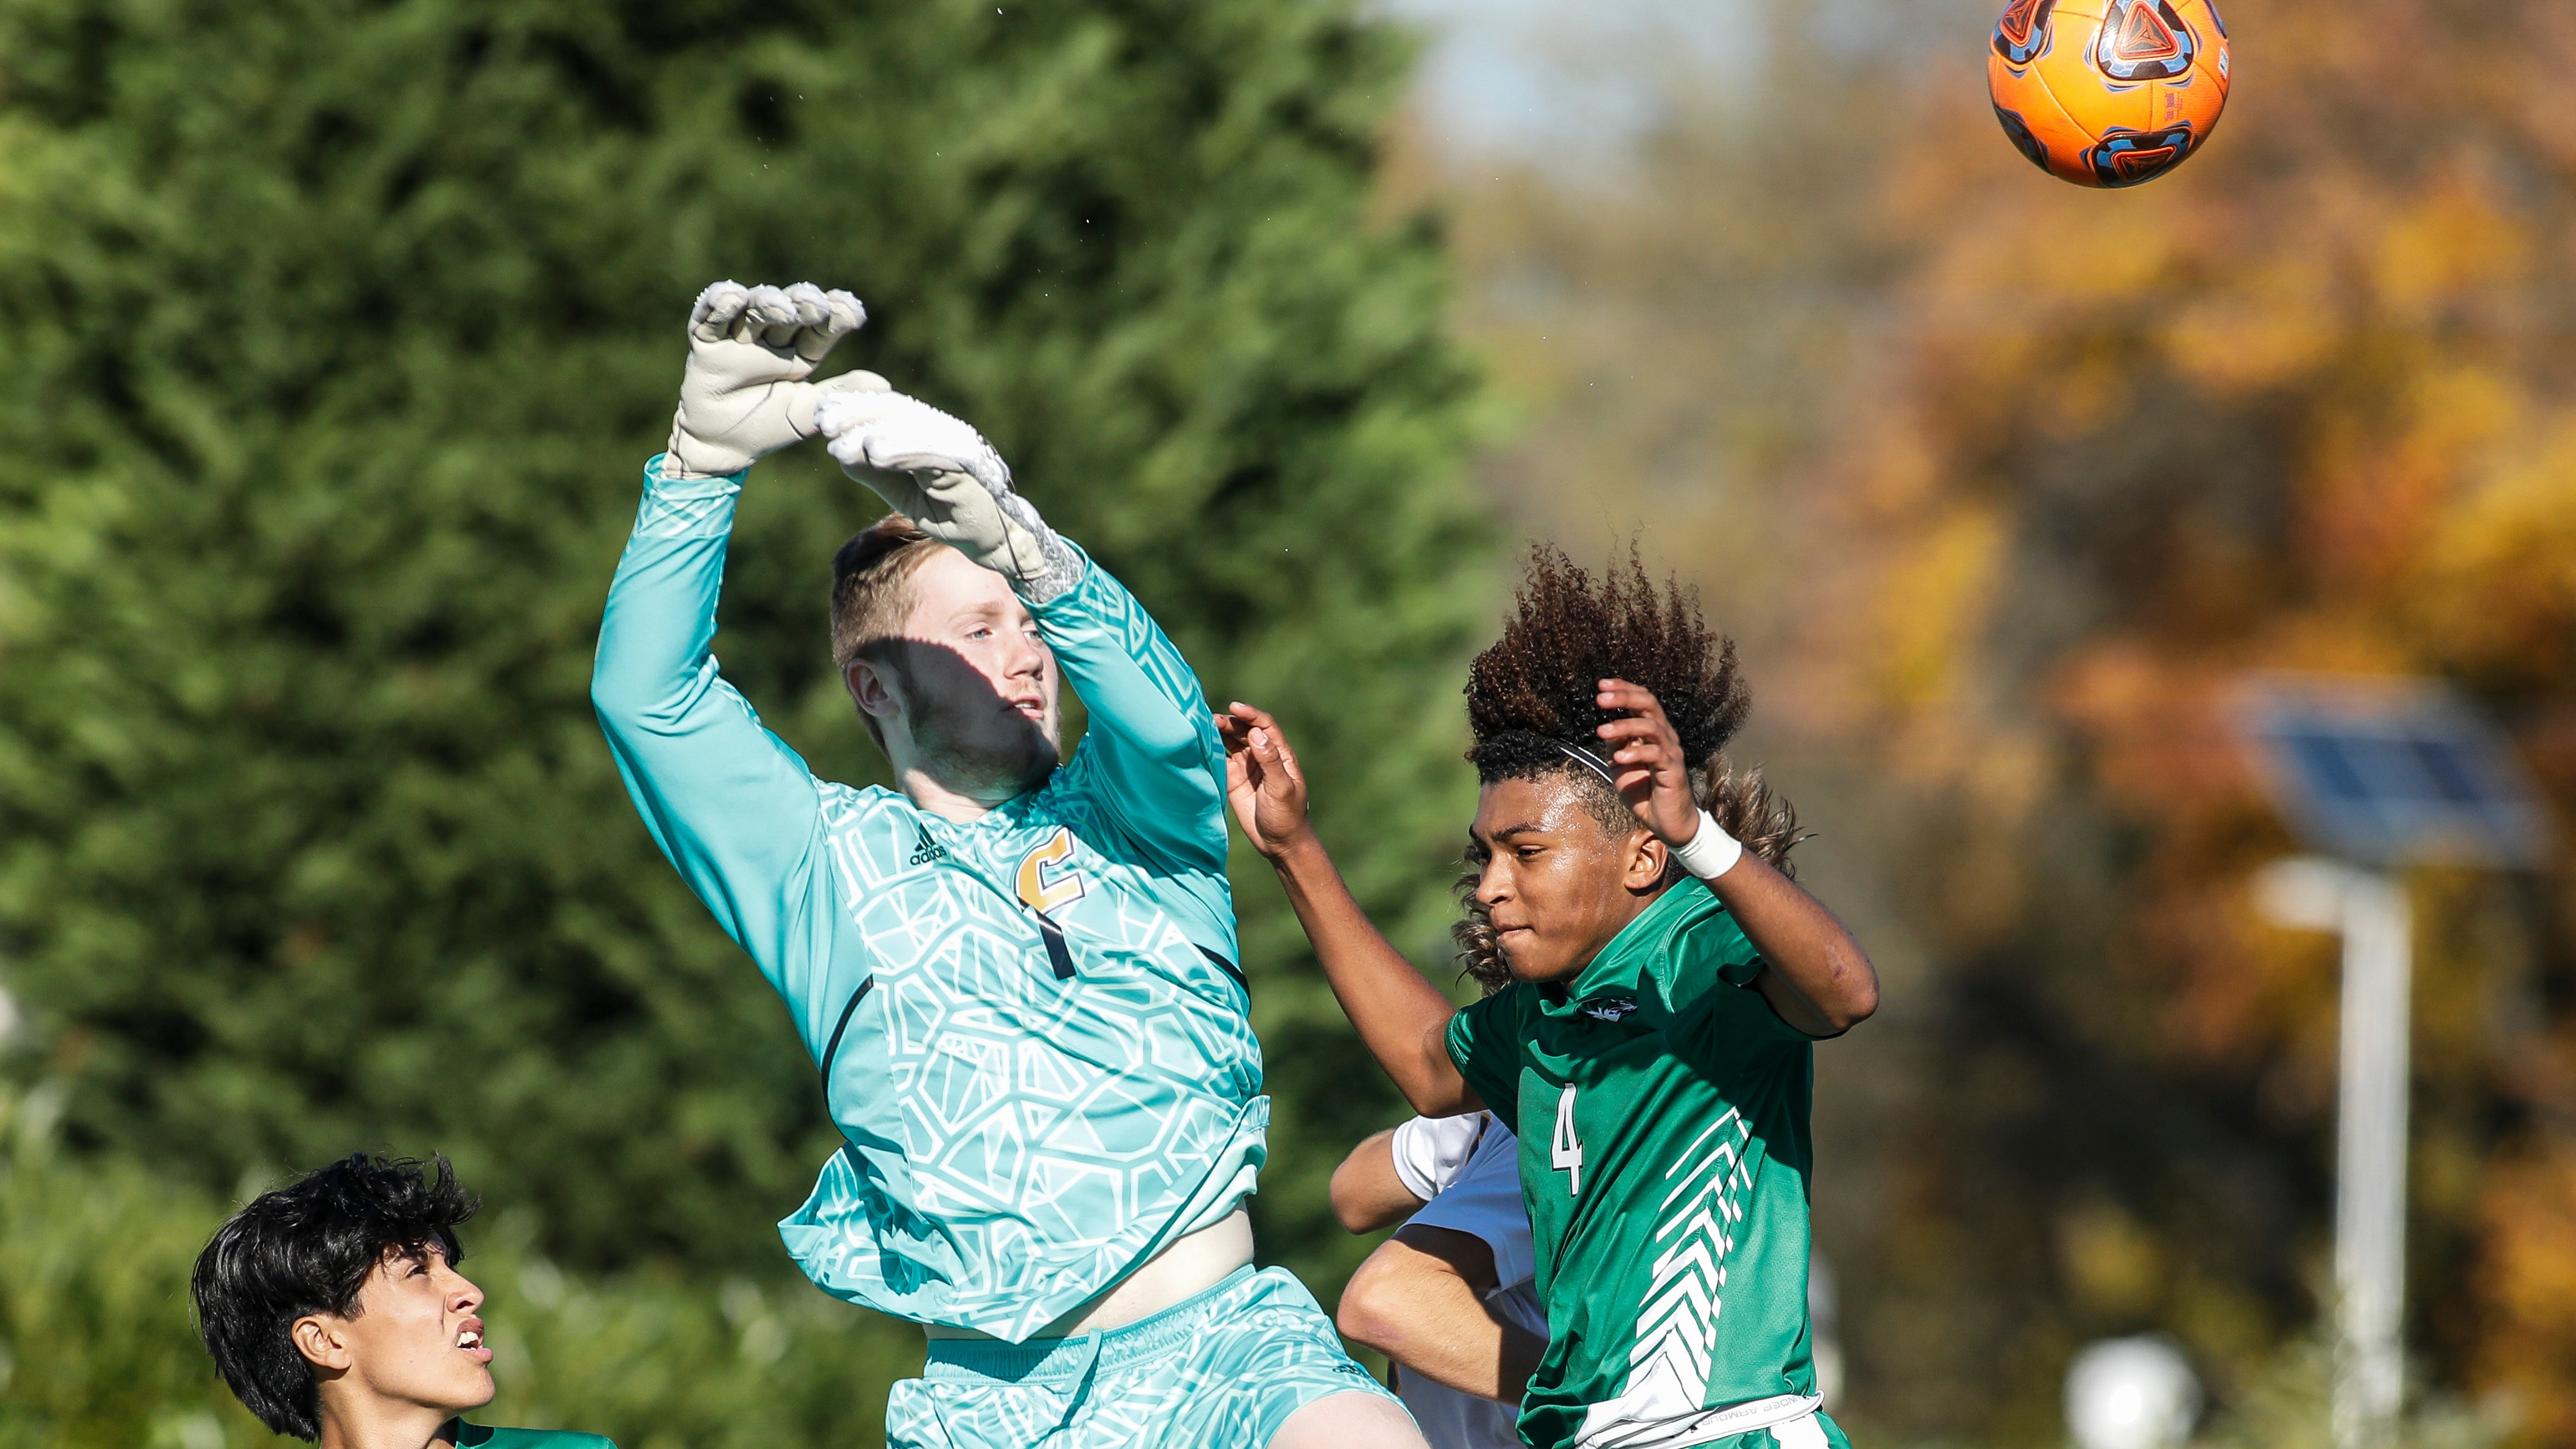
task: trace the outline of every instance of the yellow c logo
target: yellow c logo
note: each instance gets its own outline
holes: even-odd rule
[[[1046,841],[1023,858],[1017,873],[1017,893],[1022,903],[1043,916],[1082,897],[1088,892],[1084,879],[1067,864],[1076,850],[1068,827],[1061,827]]]

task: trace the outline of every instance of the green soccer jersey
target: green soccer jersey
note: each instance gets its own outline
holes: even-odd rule
[[[568,1431],[551,1431],[474,1425],[453,1420],[446,1429],[459,1449],[617,1449],[612,1441],[602,1436]]]
[[[1523,1193],[1535,1235],[1536,1283],[1550,1321],[1549,1347],[1525,1397],[1520,1431],[1538,1449],[1689,1444],[1802,1416],[1817,1407],[1807,1308],[1812,1045],[1749,986],[1763,962],[1732,917],[1701,882],[1689,879],[1668,890],[1568,983],[1518,983],[1460,1012],[1448,1026],[1447,1048],[1467,1081],[1519,1140]]]

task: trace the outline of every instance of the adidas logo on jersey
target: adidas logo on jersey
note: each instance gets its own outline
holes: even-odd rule
[[[907,867],[917,867],[934,861],[947,859],[948,853],[944,847],[935,841],[924,823],[919,828],[919,833],[913,849],[907,860]]]
[[[1631,997],[1619,996],[1597,998],[1584,1002],[1581,1008],[1586,1015],[1605,1022],[1615,1023],[1638,1011],[1638,1003]]]

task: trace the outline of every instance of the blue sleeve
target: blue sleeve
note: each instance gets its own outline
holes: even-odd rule
[[[1132,594],[1086,555],[1081,582],[1057,598],[1031,609],[1063,672],[1088,711],[1088,727],[1075,761],[1087,793],[1153,861],[1172,871],[1223,876],[1227,852],[1224,751],[1197,679],[1184,658]]]
[[[801,758],[761,724],[746,699],[722,677],[710,645],[740,475],[706,480],[664,480],[658,457],[648,465],[637,521],[609,591],[594,669],[592,699],[618,768],[650,834],[696,895],[789,1002],[812,1047],[830,948],[830,911],[817,901],[830,889],[817,783]]]

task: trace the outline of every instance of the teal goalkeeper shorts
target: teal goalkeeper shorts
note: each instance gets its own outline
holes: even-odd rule
[[[1345,1353],[1329,1320],[1303,1285],[1285,1270],[1244,1267],[1207,1291],[1132,1324],[1075,1338],[1036,1339],[1017,1345],[985,1340],[933,1339],[924,1376],[894,1384],[885,1417],[888,1449],[1193,1449],[1259,1449],[1301,1406],[1337,1392],[1359,1391],[1394,1398]]]

